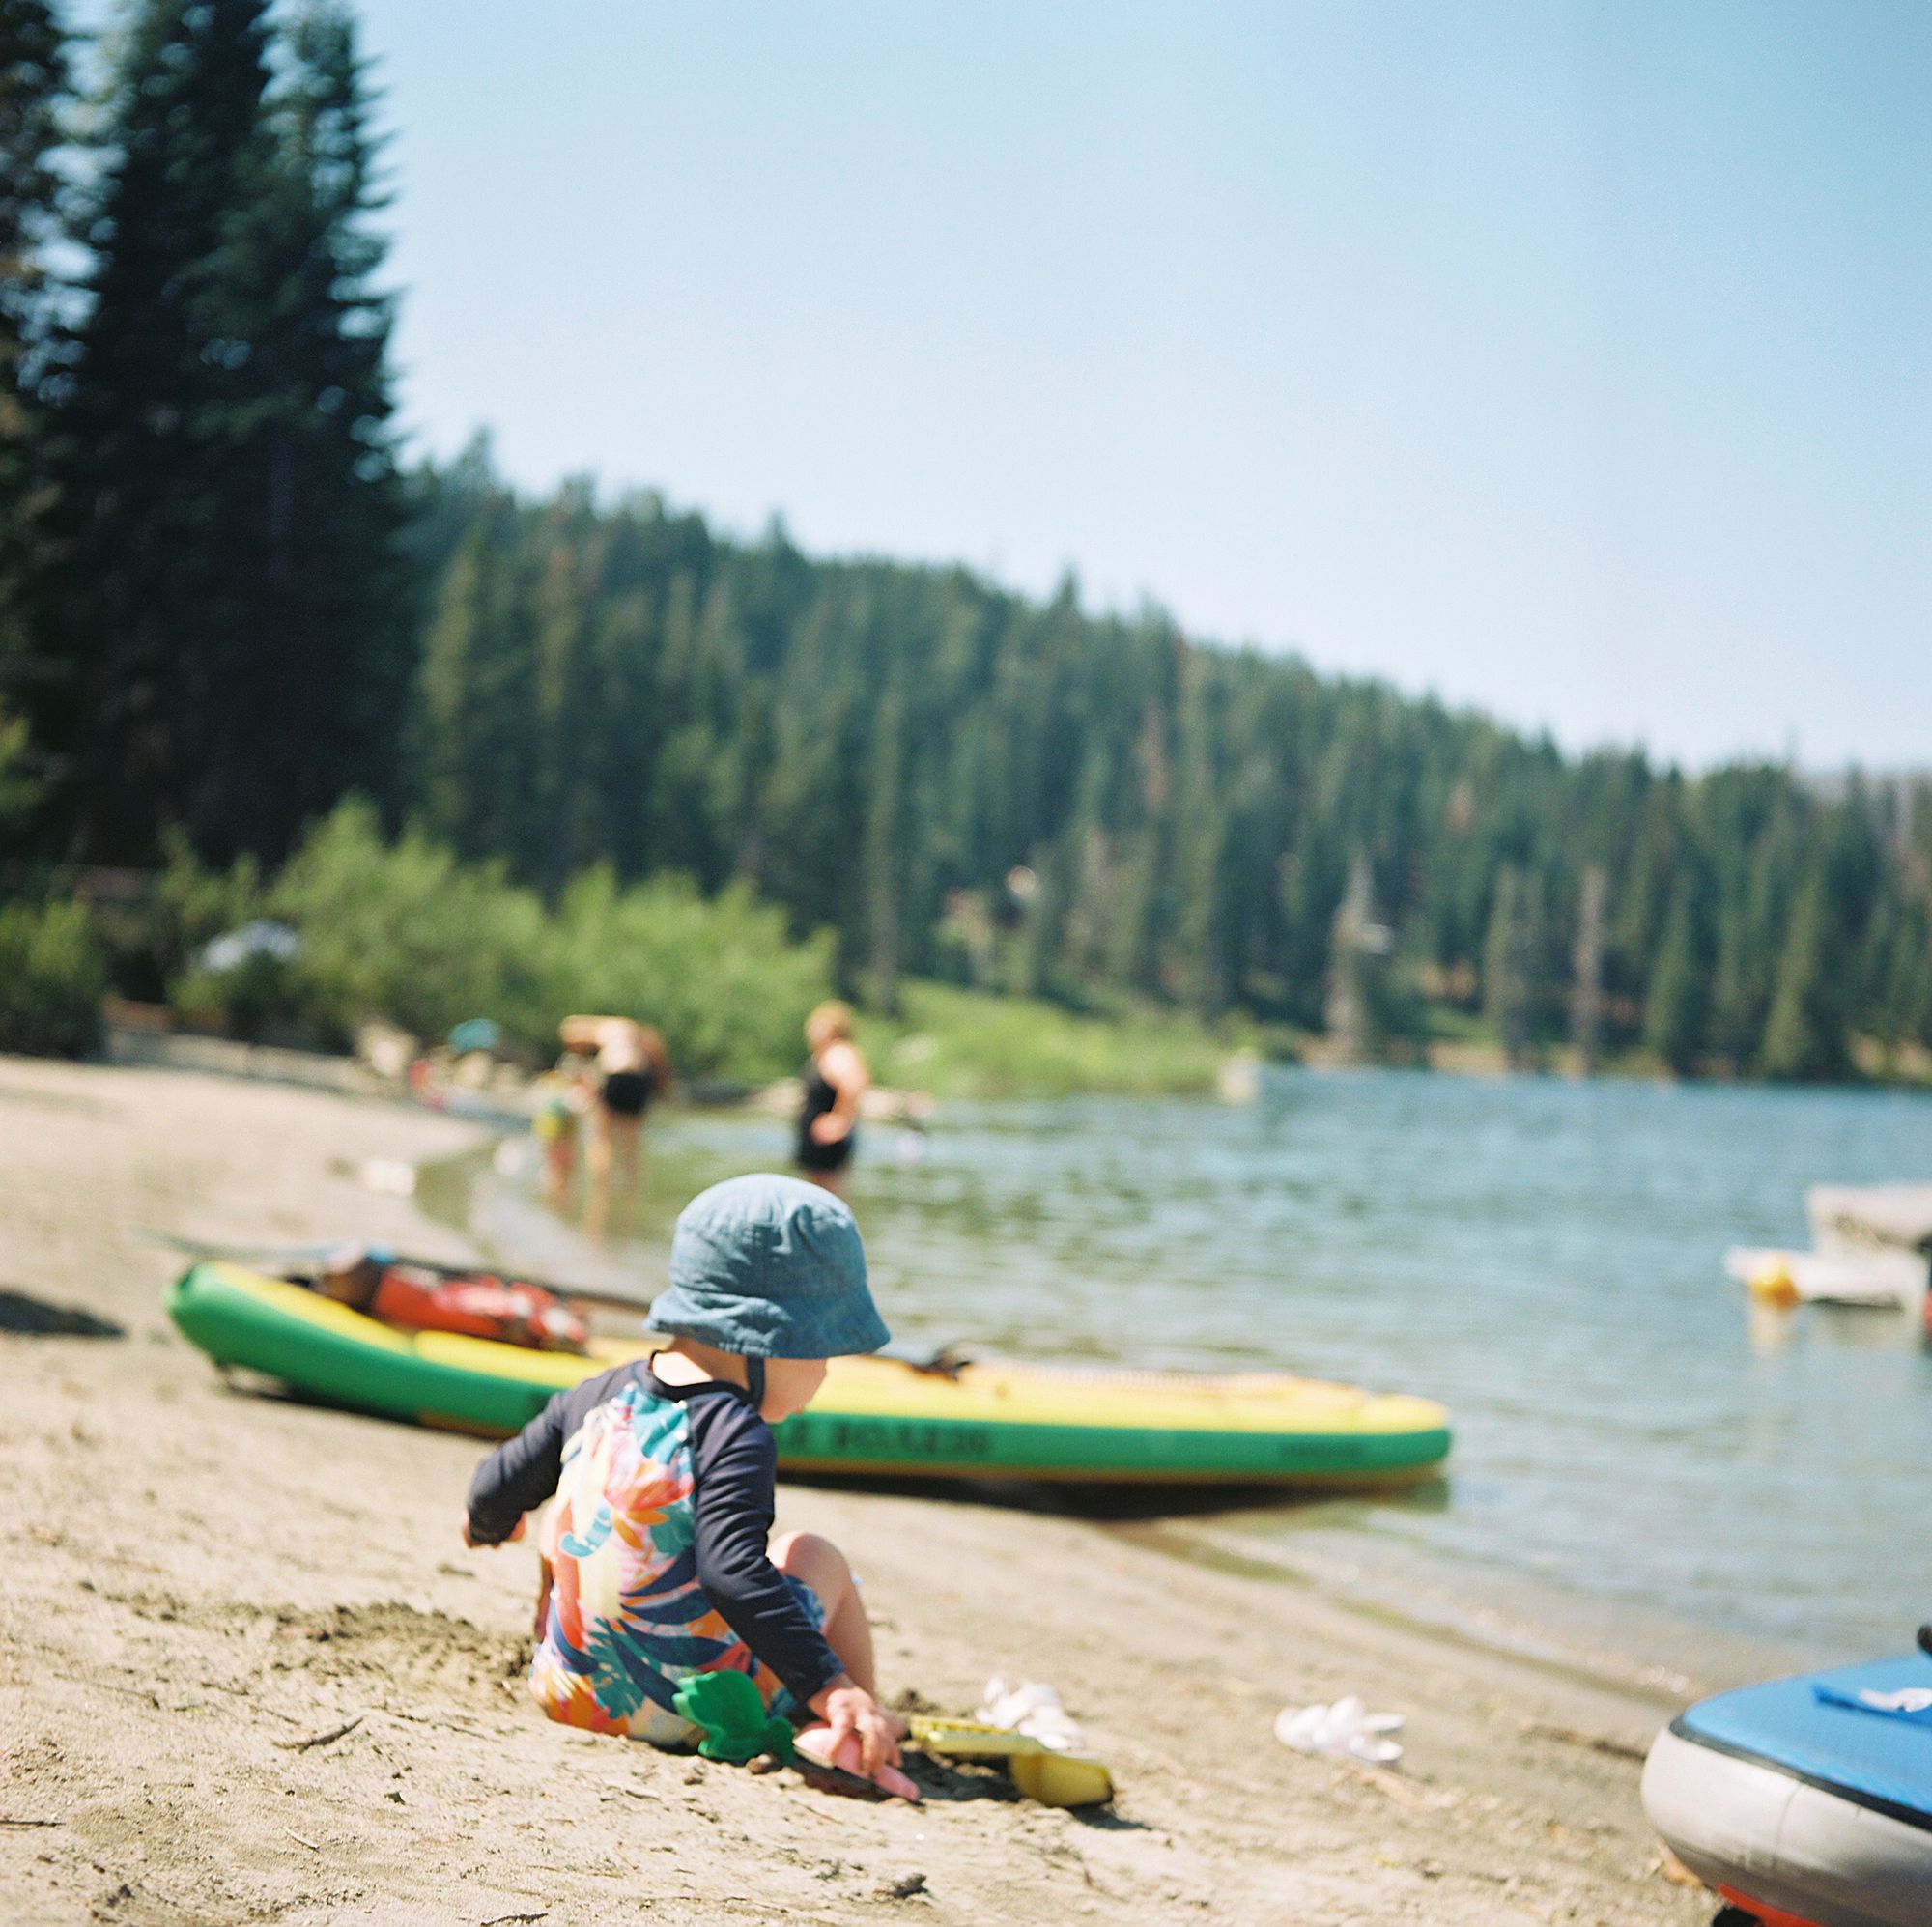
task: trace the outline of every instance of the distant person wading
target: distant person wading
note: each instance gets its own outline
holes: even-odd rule
[[[668,1050],[657,1029],[629,1018],[581,1015],[565,1018],[558,1031],[569,1050],[594,1052],[596,1080],[587,1165],[595,1185],[607,1186],[614,1164],[620,1168],[624,1185],[634,1187],[638,1178],[642,1119],[651,1101],[668,1094],[673,1080]]]
[[[850,1038],[854,1013],[843,1002],[827,1002],[814,1008],[804,1029],[810,1055],[803,1075],[803,1097],[798,1122],[795,1159],[803,1176],[836,1193],[843,1192],[845,1169],[854,1149],[861,1100],[871,1080],[866,1061]]]

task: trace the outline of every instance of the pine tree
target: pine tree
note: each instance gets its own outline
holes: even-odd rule
[[[51,162],[60,140],[67,85],[66,41],[44,0],[0,0],[0,823],[20,817],[29,799],[34,760],[21,705],[33,703],[43,668],[34,616],[43,524],[51,505],[46,462],[47,421],[40,391],[50,321],[45,248],[61,234],[61,181]]]
[[[1761,1054],[1764,1074],[1775,1079],[1819,1081],[1845,1077],[1851,1069],[1846,1003],[1846,964],[1833,917],[1831,882],[1822,866],[1817,866],[1801,889],[1789,924]]]
[[[1505,864],[1497,873],[1492,910],[1485,945],[1483,978],[1485,1007],[1511,1068],[1523,1068],[1531,1063],[1541,928],[1541,895],[1537,878],[1518,864]]]
[[[764,850],[764,872],[775,894],[790,910],[795,929],[802,933],[820,926],[845,931],[851,915],[853,866],[849,861],[854,822],[865,821],[858,770],[862,741],[852,704],[842,695],[809,712],[799,703],[781,705],[775,729],[772,766],[761,805],[761,839]],[[849,975],[850,949],[841,953],[841,968]]]
[[[232,365],[246,359],[228,283],[236,227],[268,159],[263,105],[268,85],[266,0],[145,0],[128,27],[107,102],[106,149],[84,234],[95,254],[59,421],[53,628],[67,655],[44,725],[64,758],[61,800],[73,838],[91,854],[123,860],[151,853],[160,823],[188,815],[229,692],[224,686],[225,653],[239,615],[230,586],[236,505],[227,399]]]
[[[1346,1063],[1373,1062],[1387,1042],[1387,997],[1385,984],[1390,933],[1376,909],[1372,869],[1365,853],[1358,849],[1351,856],[1348,887],[1334,918],[1326,1018],[1328,1037]]]
[[[1653,969],[1645,1006],[1644,1042],[1673,1071],[1681,1075],[1692,1070],[1702,1050],[1709,1006],[1709,981],[1691,884],[1687,880],[1679,882],[1664,927],[1662,947]]]
[[[1617,870],[1617,887],[1606,964],[1606,988],[1619,997],[1640,1003],[1650,967],[1660,949],[1675,879],[1684,857],[1684,784],[1675,771],[1648,781],[1634,807],[1626,854]]]
[[[1602,1040],[1604,990],[1604,969],[1608,893],[1608,877],[1602,863],[1587,864],[1582,878],[1573,960],[1572,1037],[1581,1069],[1586,1075],[1596,1068]]]
[[[386,248],[367,224],[380,202],[363,71],[350,15],[338,0],[308,0],[287,31],[288,80],[273,98],[242,179],[246,204],[229,226],[226,312],[236,332],[221,361],[224,436],[233,518],[227,586],[235,625],[226,639],[222,713],[189,819],[210,848],[280,854],[303,823],[351,786],[388,792],[409,685],[411,614],[399,546],[406,507],[393,458],[387,347],[392,302],[372,285]]]
[[[60,231],[59,200],[61,181],[52,161],[62,138],[62,113],[69,84],[65,38],[47,0],[0,0],[0,397],[6,405],[0,418],[0,450],[8,449],[21,431],[17,406],[26,386],[26,358],[44,334],[49,285],[44,249]]]
[[[600,580],[599,555],[610,541],[599,525],[589,482],[568,482],[543,519],[544,558],[535,589],[533,766],[531,774],[535,808],[518,857],[554,898],[572,875],[599,854],[589,830],[598,813],[585,754],[596,741],[596,690],[591,647]]]
[[[1865,966],[1857,1003],[1865,1016],[1864,1026],[1881,1048],[1887,1069],[1896,1070],[1902,1046],[1915,1039],[1920,994],[1932,957],[1924,906],[1891,894],[1881,904],[1864,949]]]
[[[1034,862],[1014,873],[1013,881],[1030,878],[1018,895],[1021,923],[1013,952],[1010,988],[1019,995],[1049,998],[1061,990],[1061,967],[1067,917],[1071,904],[1075,860],[1067,839],[1062,838],[1035,852]]]
[[[1174,834],[1172,757],[1167,710],[1153,690],[1142,695],[1133,723],[1131,766],[1118,863],[1118,884],[1113,903],[1104,911],[1107,932],[1105,952],[1112,980],[1146,996],[1157,990],[1159,958],[1167,935],[1169,851]],[[1174,666],[1173,648],[1158,630],[1148,639],[1163,668]]]
[[[1746,808],[1725,809],[1712,824],[1712,847],[1730,853],[1719,860],[1719,919],[1709,1028],[1713,1048],[1732,1065],[1744,1069],[1757,1063],[1776,988],[1782,938],[1788,924],[1795,886],[1804,872],[1806,844],[1813,832],[1806,801],[1795,795],[1782,771],[1743,773],[1749,799]],[[1723,791],[1740,788],[1740,778],[1721,773],[1708,779],[1715,803]]]
[[[1181,854],[1176,878],[1178,941],[1182,962],[1176,975],[1195,1007],[1211,1016],[1226,1008],[1234,994],[1236,974],[1232,937],[1234,885],[1231,876],[1235,848],[1232,799],[1221,777],[1223,693],[1216,685],[1213,660],[1196,651],[1187,662],[1178,726],[1179,769],[1177,792],[1177,838]]]
[[[888,691],[875,716],[869,773],[871,794],[863,853],[868,931],[868,993],[875,1006],[889,1014],[897,1015],[904,929],[903,918],[909,821],[904,697],[895,687]]]
[[[500,492],[489,500],[452,560],[424,641],[411,765],[417,774],[415,796],[433,829],[464,855],[507,857],[519,847],[533,814],[529,777],[536,763],[533,661],[527,638],[531,621],[521,517],[513,497]]]
[[[389,305],[369,284],[384,251],[365,224],[377,202],[363,85],[348,15],[336,3],[307,6],[289,28],[284,84],[270,96],[267,0],[142,0],[111,89],[108,146],[88,235],[96,255],[62,415],[60,630],[73,650],[73,699],[63,722],[77,772],[66,799],[81,845],[102,856],[147,855],[160,823],[183,822],[206,853],[283,852],[303,821],[352,784],[391,789],[414,623],[398,540],[405,504],[389,446],[386,351]]]

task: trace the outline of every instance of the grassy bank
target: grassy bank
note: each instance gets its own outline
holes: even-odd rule
[[[1254,1025],[1236,1021],[1213,1027],[1179,1012],[1138,1010],[1101,1016],[1084,1015],[1036,1000],[997,996],[931,982],[908,982],[896,1018],[862,1012],[858,1037],[880,1082],[950,1097],[1057,1096],[1097,1091],[1135,1095],[1211,1093],[1220,1065],[1235,1051],[1260,1049],[1264,1041]]]

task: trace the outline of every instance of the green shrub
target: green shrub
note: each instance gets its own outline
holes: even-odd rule
[[[306,1000],[294,964],[274,955],[255,953],[228,970],[191,969],[168,985],[168,1003],[176,1018],[192,1028],[214,1031],[241,1039],[252,1041],[316,1028],[304,1007]]]
[[[99,1036],[100,1000],[105,987],[104,960],[98,935],[86,911],[79,904],[56,902],[41,906],[18,903],[0,906],[0,1050],[55,1055],[81,1055],[93,1048]]]
[[[208,869],[196,857],[185,833],[173,826],[161,836],[166,864],[156,879],[150,919],[156,954],[164,977],[171,978],[190,970],[198,954],[210,942],[263,916],[264,894],[259,868],[254,859],[244,854],[226,872]]]
[[[737,883],[706,900],[689,878],[671,873],[621,892],[609,872],[597,869],[579,879],[567,892],[550,934],[552,975],[548,1007],[636,1015],[662,1030],[680,1075],[724,1074],[755,1081],[793,1071],[803,1054],[802,1026],[812,1005],[831,994],[833,938],[826,932],[802,945],[788,939],[784,914]]]
[[[244,856],[226,871],[209,868],[196,857],[185,832],[172,825],[162,831],[160,841],[165,861],[146,897],[137,905],[109,902],[94,907],[95,928],[104,950],[110,989],[141,1003],[165,1001],[177,1015],[189,1022],[226,1028],[225,1012],[210,1007],[211,997],[218,1004],[218,987],[194,983],[200,954],[211,941],[264,915],[261,876],[254,860]]]
[[[737,885],[708,900],[684,877],[669,874],[622,890],[608,870],[592,870],[572,884],[554,913],[494,864],[469,865],[418,832],[385,842],[373,808],[353,801],[317,825],[268,893],[268,910],[298,931],[302,949],[287,969],[294,1006],[314,1030],[342,1040],[364,1019],[383,1018],[432,1040],[465,1019],[487,1015],[540,1057],[556,1051],[558,1022],[570,1012],[625,1013],[660,1028],[680,1074],[761,1078],[791,1069],[801,1053],[802,1021],[812,1004],[830,993],[831,938],[791,942],[782,913]]]
[[[543,909],[533,893],[509,884],[498,864],[466,866],[446,848],[413,832],[385,844],[373,807],[352,800],[315,827],[270,892],[270,909],[298,931],[302,948],[291,970],[302,1009],[313,1024],[343,1040],[365,1019],[384,1018],[424,1038],[437,1039],[467,1017],[493,1015],[514,1034],[540,1048],[546,935]],[[550,1019],[548,1044],[554,1046],[554,1017]]]

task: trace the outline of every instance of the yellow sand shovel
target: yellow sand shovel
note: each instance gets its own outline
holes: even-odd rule
[[[1050,1806],[1074,1807],[1102,1803],[1113,1798],[1114,1787],[1108,1768],[1094,1756],[1058,1751],[1034,1737],[982,1722],[915,1715],[909,1719],[911,1741],[926,1753],[954,1758],[1004,1758],[1015,1785],[1028,1797]]]

